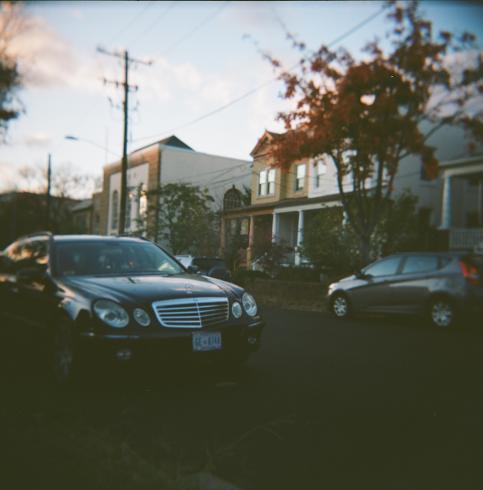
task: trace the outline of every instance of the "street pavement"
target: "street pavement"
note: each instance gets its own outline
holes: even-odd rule
[[[131,448],[149,461],[175,458],[184,472],[206,469],[246,490],[379,489],[383,490],[483,489],[483,331],[474,324],[458,331],[439,331],[414,318],[387,318],[369,317],[340,321],[327,314],[270,309],[264,311],[268,323],[261,348],[239,372],[221,372],[212,366],[184,366],[172,364],[147,372],[125,366],[94,380],[87,377],[66,393],[59,393],[42,383],[42,375],[21,363],[17,354],[12,357],[4,329],[0,329],[3,391],[6,396],[0,408],[0,428],[6,429],[0,466],[15,468],[29,459],[29,475],[48,484],[57,465],[77,471],[66,453],[45,437],[30,448],[29,429],[33,419],[38,424],[65,430],[71,422],[117,441],[128,441]],[[47,487],[55,489],[55,478]]]

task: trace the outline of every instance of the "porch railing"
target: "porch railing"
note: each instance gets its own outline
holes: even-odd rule
[[[474,228],[472,229],[451,229],[449,235],[449,248],[452,250],[472,250],[476,248],[483,248],[483,228]]]

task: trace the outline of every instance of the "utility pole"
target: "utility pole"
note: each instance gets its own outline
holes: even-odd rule
[[[130,63],[136,63],[140,64],[151,65],[153,61],[146,61],[135,59],[130,57],[127,50],[120,52],[110,52],[100,47],[96,48],[100,53],[122,59],[124,64],[124,78],[122,82],[103,79],[105,84],[109,83],[115,85],[118,89],[121,85],[123,89],[123,145],[121,169],[121,186],[119,224],[118,233],[123,234],[125,230],[127,201],[127,174],[128,164],[127,149],[128,127],[129,92],[138,90],[138,86],[129,84],[129,73]]]
[[[50,228],[51,205],[51,155],[49,152],[48,156],[47,177],[47,184],[46,207],[46,229],[49,230]]]

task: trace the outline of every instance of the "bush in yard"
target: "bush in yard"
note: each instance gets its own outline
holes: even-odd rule
[[[316,282],[318,283],[320,279],[319,271],[315,268],[309,267],[283,267],[278,271],[277,279],[284,281]]]
[[[343,224],[342,215],[342,207],[326,208],[309,219],[305,235],[304,253],[319,269],[330,276],[340,276],[350,274],[355,270],[368,264],[361,256],[356,237],[351,227]],[[371,256],[375,258],[403,251],[429,250],[434,247],[431,239],[434,235],[434,231],[427,224],[420,224],[417,209],[417,198],[409,191],[404,191],[395,199],[387,203],[388,212],[384,219],[379,222],[373,235],[370,252]]]

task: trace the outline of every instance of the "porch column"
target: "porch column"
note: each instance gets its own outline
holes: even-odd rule
[[[300,210],[298,214],[298,221],[297,244],[297,250],[295,256],[295,265],[299,266],[301,262],[301,258],[300,247],[302,246],[304,238],[304,211]]]
[[[274,212],[272,220],[272,243],[276,243],[278,242],[279,230],[279,226],[280,218],[279,214]]]
[[[452,176],[444,176],[443,188],[442,209],[441,224],[440,228],[444,230],[449,230],[451,226],[452,194],[451,196],[452,186]]]
[[[253,215],[250,216],[249,227],[248,243],[247,254],[247,269],[251,271],[251,264],[253,257],[254,235],[255,223],[255,219]]]

